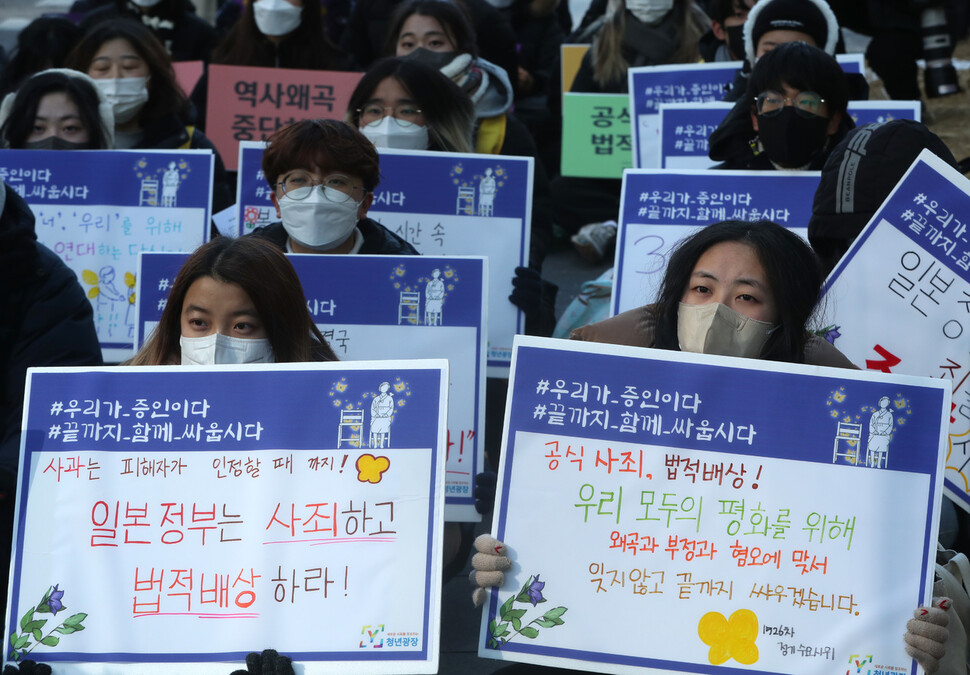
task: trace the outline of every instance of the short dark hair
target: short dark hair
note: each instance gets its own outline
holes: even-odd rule
[[[781,44],[760,57],[753,67],[748,86],[747,94],[751,102],[765,90],[783,91],[783,84],[800,91],[812,91],[820,95],[825,102],[830,116],[840,113],[846,114],[848,102],[848,88],[844,72],[836,60],[823,50],[800,41]]]
[[[726,19],[735,15],[737,6],[743,7],[746,11],[750,9],[745,3],[745,0],[711,0],[708,4],[706,12],[711,20],[723,25]]]
[[[179,363],[182,309],[189,288],[200,278],[209,277],[221,282],[236,284],[242,288],[252,301],[264,325],[276,362],[333,361],[337,358],[313,321],[306,306],[306,299],[299,279],[292,265],[280,249],[268,241],[255,237],[218,237],[194,251],[180,270],[173,284],[159,323],[149,339],[127,365],[167,365]]]
[[[410,95],[420,109],[427,123],[432,150],[454,152],[472,152],[471,138],[475,122],[475,108],[469,97],[452,80],[426,64],[399,58],[386,58],[374,63],[363,76],[352,94],[348,105],[347,122],[358,128],[360,124],[359,110],[366,105],[381,82],[388,77],[394,78]]]
[[[806,328],[820,297],[822,278],[819,262],[812,250],[798,235],[773,222],[764,220],[755,222],[723,221],[707,226],[681,242],[671,254],[656,304],[647,308],[656,324],[653,347],[679,351],[677,331],[679,306],[698,260],[710,247],[723,242],[737,242],[749,245],[754,249],[763,268],[778,311],[778,328],[772,332],[759,358],[788,362],[804,362],[804,351],[807,338]]]
[[[386,56],[395,56],[399,36],[406,20],[413,15],[429,16],[437,20],[441,25],[445,33],[455,46],[458,54],[470,54],[474,57],[478,56],[475,32],[469,19],[464,11],[456,4],[447,0],[407,0],[396,8],[389,22],[384,51]]]
[[[74,77],[62,72],[44,72],[31,77],[24,83],[16,94],[9,116],[0,128],[0,135],[8,147],[15,149],[23,149],[32,130],[40,103],[44,96],[53,93],[63,92],[74,102],[79,111],[81,122],[90,137],[84,149],[109,149],[110,143],[99,110],[99,94],[89,82],[79,77]]]
[[[184,124],[190,121],[190,103],[176,80],[170,55],[155,35],[141,23],[127,18],[116,18],[97,23],[86,34],[68,57],[68,67],[87,73],[97,52],[106,42],[116,39],[125,39],[145,61],[149,69],[150,77],[148,84],[149,100],[140,113],[140,119],[143,126],[174,114],[178,115]]]
[[[278,130],[268,139],[268,145],[262,157],[262,169],[270,186],[274,187],[278,177],[285,172],[297,168],[310,169],[315,168],[324,173],[341,171],[357,175],[361,178],[366,190],[373,191],[380,182],[379,157],[373,143],[355,128],[343,121],[316,119],[299,121]]]
[[[46,69],[63,67],[68,54],[80,39],[84,31],[67,18],[43,16],[31,22],[18,34],[16,50],[7,64],[0,72],[0,97],[15,90],[32,74]]]

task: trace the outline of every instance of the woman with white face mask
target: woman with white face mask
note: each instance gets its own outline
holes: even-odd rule
[[[158,326],[141,349],[126,365],[198,365],[320,361],[338,360],[309,315],[302,287],[293,267],[282,253],[269,243],[253,237],[237,239],[219,237],[196,250],[183,266],[175,280]]]
[[[331,42],[324,31],[321,0],[253,0],[245,3],[241,15],[235,24],[213,51],[210,64],[312,70],[345,71],[356,70],[354,62]],[[204,126],[207,103],[208,71],[206,72],[193,89],[190,97],[199,114],[199,124]]]
[[[349,101],[346,121],[357,128],[378,147],[456,152],[471,152],[475,115],[471,101],[452,81],[433,68],[421,63],[391,57],[374,63],[357,85]]]
[[[86,34],[68,57],[69,67],[88,74],[94,80],[112,106],[115,123],[115,147],[121,149],[211,149],[215,156],[213,191],[213,211],[219,211],[233,204],[232,189],[222,161],[212,142],[192,124],[191,106],[176,81],[170,57],[163,47],[148,29],[139,23],[125,19],[113,19],[97,24]]]

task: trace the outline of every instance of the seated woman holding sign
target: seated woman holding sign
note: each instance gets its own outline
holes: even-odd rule
[[[111,106],[92,79],[83,73],[67,69],[50,69],[33,75],[22,84],[19,91],[8,94],[0,105],[0,135],[4,146],[13,149],[48,149],[59,150],[82,149],[110,149],[113,143],[114,131],[114,119]]]
[[[753,222],[728,221],[712,224],[682,241],[672,252],[656,302],[573,331],[572,338],[585,341],[845,368],[856,368],[835,346],[811,332],[808,325],[816,310],[823,280],[817,258],[808,245],[794,233],[770,221]],[[943,654],[950,599],[937,598],[934,607],[916,609],[916,618],[910,622],[906,639],[912,654],[927,668]],[[481,535],[474,544],[479,552],[472,559],[473,600],[477,606],[486,600],[488,588],[504,584],[504,571],[513,567],[503,543],[487,535]]]
[[[212,204],[214,213],[233,204],[233,190],[222,161],[212,142],[192,124],[191,106],[176,81],[171,59],[163,46],[147,27],[128,19],[111,19],[97,24],[85,35],[68,58],[68,66],[87,74],[94,79],[112,106],[115,122],[115,147],[121,149],[199,149],[212,151],[215,161],[213,180]]]
[[[126,365],[195,365],[333,361],[337,358],[309,314],[301,284],[291,264],[279,250],[268,242],[252,237],[236,239],[218,237],[197,249],[184,264],[174,282],[158,326],[140,350]]]

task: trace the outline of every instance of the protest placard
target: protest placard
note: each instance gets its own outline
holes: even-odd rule
[[[906,622],[932,592],[949,385],[934,379],[519,336],[515,343],[493,534],[508,546],[513,563],[503,586],[490,592],[483,616],[479,655],[598,672],[782,673],[792,675],[841,672],[860,663],[871,672],[916,673],[902,639]]]
[[[305,674],[401,672],[434,673],[437,669],[447,361],[432,361],[92,369],[33,369],[29,372],[5,656],[9,662],[29,658],[53,664],[58,673],[214,673],[270,645],[301,663]]]
[[[238,66],[210,65],[208,75],[206,132],[215,145],[229,170],[237,169],[238,145],[240,141],[265,140],[279,128],[303,119],[323,118],[343,121],[351,95],[363,73]]]
[[[633,167],[629,106],[629,96],[622,94],[566,93],[563,102],[563,129],[561,171],[562,175],[599,178],[621,178],[624,169]]]
[[[580,67],[583,58],[590,46],[589,44],[562,44],[561,49],[561,84],[563,93],[569,92]]]
[[[204,73],[204,65],[203,61],[186,61],[182,62],[173,62],[172,66],[179,86],[187,96],[191,94],[194,88]]]
[[[755,221],[769,220],[786,227],[807,240],[807,226],[819,180],[819,172],[783,171],[628,170],[624,174],[620,218],[614,268],[614,285],[610,309],[613,315],[655,301],[670,252],[676,244],[706,225],[725,220]]]
[[[735,104],[718,102],[714,103],[662,103],[659,107],[659,129],[661,148],[661,167],[677,169],[706,169],[717,163],[710,159],[708,139]],[[920,101],[849,101],[848,112],[857,126],[896,119],[912,119],[920,122]]]
[[[848,358],[861,367],[884,372],[916,374],[940,378],[953,388],[945,479],[946,494],[965,509],[970,510],[970,397],[968,352],[967,348],[970,325],[970,245],[965,214],[970,210],[970,188],[965,177],[925,149],[867,225],[825,283],[826,325],[823,331]],[[847,176],[853,175],[859,157],[848,155],[843,165]],[[856,188],[849,181],[839,185],[850,198]]]
[[[192,251],[208,239],[209,229],[213,159],[212,151],[192,150],[75,151],[5,150],[0,157],[0,177],[26,200],[36,218],[35,230],[40,242],[55,252],[76,274],[93,307],[95,323],[105,362],[117,362],[131,355],[134,339],[135,295],[137,256],[140,251]]]
[[[301,281],[312,318],[340,360],[448,358],[450,373],[446,474],[446,520],[477,521],[481,519],[474,507],[473,477],[483,469],[485,359],[486,263],[483,258],[450,258],[431,256],[350,256],[288,255]],[[145,254],[141,255],[138,279],[138,345],[142,344],[155,327],[168,300],[171,286],[187,254]]]
[[[515,267],[529,264],[534,158],[525,157],[380,149],[381,180],[367,215],[412,244],[421,254],[450,256],[479,255],[489,259],[488,303],[488,375],[500,377],[506,375],[511,354],[512,335],[522,332],[525,317],[509,301]],[[272,193],[260,167],[262,152],[261,143],[241,145],[237,201],[243,233],[278,219],[270,198]]]

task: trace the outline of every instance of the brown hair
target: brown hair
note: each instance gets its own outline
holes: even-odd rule
[[[367,191],[372,192],[380,181],[379,157],[373,143],[352,126],[342,121],[314,119],[299,121],[276,131],[268,140],[268,145],[262,157],[262,170],[271,187],[275,187],[278,177],[285,172],[294,169],[316,169],[325,174],[332,172],[346,172],[360,177]]]
[[[139,119],[142,127],[175,113],[186,124],[190,119],[190,104],[185,94],[177,83],[169,54],[155,35],[141,23],[125,18],[104,20],[91,28],[68,56],[67,67],[87,73],[96,54],[105,43],[115,39],[125,39],[146,63],[150,74],[148,85],[149,99],[139,112]]]
[[[277,362],[334,361],[336,356],[312,320],[306,306],[306,300],[299,278],[286,256],[270,242],[254,237],[231,238],[218,237],[197,249],[184,264],[176,277],[160,321],[153,334],[138,352],[126,365],[170,365],[180,363],[181,314],[186,294],[196,280],[206,277],[240,286],[252,300],[263,323]]]

